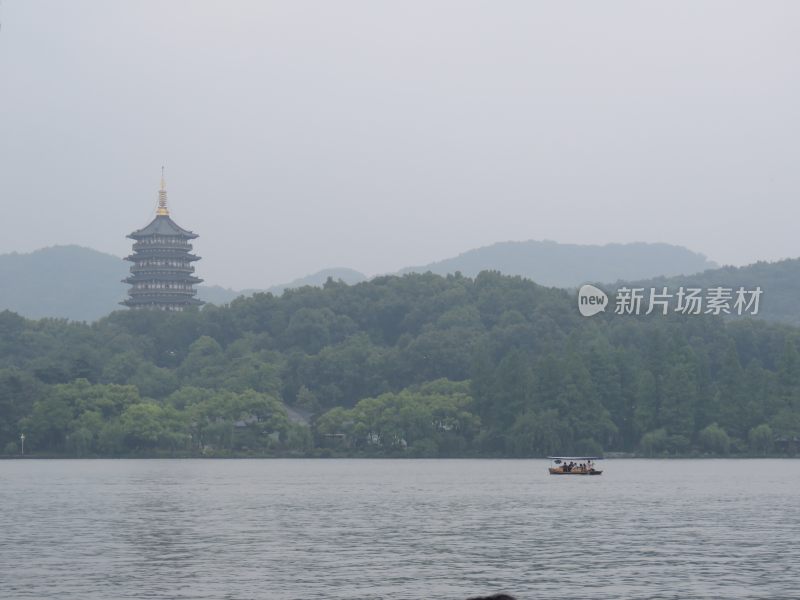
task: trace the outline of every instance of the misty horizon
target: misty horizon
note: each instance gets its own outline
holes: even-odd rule
[[[596,249],[603,250],[610,248],[629,249],[638,246],[661,247],[679,252],[683,251],[697,261],[698,268],[690,268],[681,274],[688,275],[696,274],[704,270],[737,265],[717,263],[704,255],[683,247],[664,243],[634,242],[622,244],[614,243],[600,245],[578,244],[562,244],[553,240],[505,240],[483,247],[467,249],[452,256],[439,258],[423,265],[408,265],[395,271],[385,271],[373,273],[366,273],[344,265],[334,265],[324,266],[312,272],[296,274],[291,280],[276,282],[255,281],[239,288],[224,287],[212,281],[204,280],[202,286],[223,288],[230,291],[261,291],[308,279],[315,276],[326,273],[335,279],[339,273],[347,272],[351,275],[358,275],[367,280],[382,276],[403,275],[409,273],[420,273],[431,270],[438,273],[443,270],[437,267],[477,253],[482,254],[489,250],[501,247],[527,246],[534,243],[540,252],[551,245],[554,250],[561,251],[573,249],[582,250]],[[121,264],[127,264],[124,257],[79,244],[59,244],[40,248],[27,252],[12,251],[7,253],[0,254],[0,258],[7,256],[28,256],[38,253],[61,249],[77,248],[97,252],[120,259]],[[536,276],[521,275],[547,287],[559,287],[570,288],[578,285],[578,281],[567,284],[562,284],[539,280]],[[646,274],[653,277],[676,275],[675,265],[662,271],[655,266]],[[588,271],[582,280],[609,283],[614,283],[614,279],[597,275],[590,275]],[[517,275],[521,274],[497,264],[482,270],[496,270],[509,275]],[[447,273],[463,272],[464,268],[447,269]],[[486,261],[489,257],[483,256],[479,260]],[[81,270],[81,265],[75,265],[77,270]],[[706,264],[700,265],[703,258]],[[474,277],[477,273],[466,275]]]
[[[283,282],[336,265],[371,274],[393,272],[506,240],[548,240],[579,244],[658,242],[684,246],[720,264],[740,265],[797,256],[795,205],[800,175],[791,163],[798,126],[798,42],[794,32],[800,6],[783,1],[766,5],[720,2],[642,6],[632,3],[574,6],[509,2],[500,12],[483,3],[290,3],[22,2],[6,0],[0,9],[0,108],[6,118],[0,144],[0,204],[8,227],[0,243],[0,253],[29,251],[58,244],[78,244],[123,257],[131,251],[127,234],[145,225],[154,213],[161,165],[165,165],[171,213],[178,224],[197,233],[198,276],[229,289]]]

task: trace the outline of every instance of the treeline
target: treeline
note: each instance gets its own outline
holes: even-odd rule
[[[119,311],[91,325],[49,319],[30,321],[9,312],[0,313],[0,449],[11,455],[20,451],[19,435],[24,432],[26,454],[77,456],[375,455],[396,456],[539,456],[552,453],[636,452],[645,455],[793,453],[800,434],[800,330],[752,320],[728,320],[707,316],[579,316],[572,295],[516,277],[486,271],[475,278],[426,274],[380,278],[353,286],[330,281],[322,288],[302,288],[277,296],[261,294],[193,312]]]

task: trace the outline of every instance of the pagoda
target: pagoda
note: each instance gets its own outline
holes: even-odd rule
[[[178,226],[170,217],[167,202],[167,193],[162,166],[162,173],[156,217],[147,226],[126,236],[136,241],[132,245],[133,253],[124,259],[133,263],[130,269],[131,275],[122,282],[132,285],[128,292],[129,298],[120,303],[134,309],[154,309],[170,311],[182,311],[188,307],[203,305],[202,301],[196,299],[193,285],[204,281],[193,275],[194,271],[193,262],[199,260],[198,256],[191,254],[192,246],[189,241],[199,236]]]

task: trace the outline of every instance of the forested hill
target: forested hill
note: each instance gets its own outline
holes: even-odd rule
[[[800,325],[800,259],[795,258],[774,262],[759,262],[741,267],[728,266],[691,275],[675,277],[661,277],[629,283],[629,286],[649,288],[654,287],[661,288],[665,286],[672,290],[677,290],[680,286],[701,288],[705,289],[719,286],[736,289],[742,286],[749,290],[759,287],[763,290],[760,300],[760,308],[759,317],[772,321]]]
[[[353,286],[329,282],[324,286],[236,300],[228,307],[209,306],[198,312],[176,313],[120,311],[91,325],[54,320],[29,321],[7,311],[0,314],[0,450],[14,454],[21,431],[26,434],[26,450],[35,455],[116,455],[345,454],[403,456],[538,456],[554,452],[636,451],[649,455],[699,452],[760,454],[786,451],[800,431],[800,330],[751,320],[726,321],[710,316],[639,317],[602,314],[586,319],[578,315],[575,298],[563,291],[543,287],[521,278],[486,272],[476,277],[417,275],[379,278]],[[308,425],[296,415],[311,415]],[[287,414],[286,403],[299,410]]]

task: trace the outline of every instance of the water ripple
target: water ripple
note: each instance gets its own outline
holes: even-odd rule
[[[690,461],[608,461],[601,478],[548,477],[544,461],[415,460],[57,461],[0,461],[0,598],[105,599],[109,598],[341,599],[459,598],[503,590],[521,598],[798,598],[800,547],[800,462],[771,460]]]

